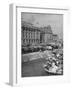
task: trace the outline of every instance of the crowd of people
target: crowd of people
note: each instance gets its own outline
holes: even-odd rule
[[[61,49],[54,51],[51,56],[47,59],[47,61],[44,65],[44,67],[45,71],[50,73],[61,74],[62,76],[63,72],[63,50],[62,49],[60,50]]]

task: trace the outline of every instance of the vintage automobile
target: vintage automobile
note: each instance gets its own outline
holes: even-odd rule
[[[47,45],[46,48],[48,50],[53,50],[53,47],[51,45]]]

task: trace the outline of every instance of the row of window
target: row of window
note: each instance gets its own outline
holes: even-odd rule
[[[35,39],[40,39],[40,32],[30,32],[23,30],[25,31],[21,34],[23,34],[23,38],[29,38],[32,39],[30,38]]]
[[[23,43],[31,43],[29,44],[34,43],[40,43],[40,40],[38,39],[23,39]]]

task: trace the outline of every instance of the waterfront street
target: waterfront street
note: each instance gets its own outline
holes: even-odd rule
[[[22,77],[26,77],[37,76],[46,76],[53,75],[57,75],[59,74],[50,73],[45,71],[43,66],[45,65],[49,58],[50,57],[52,57],[52,52],[47,50],[48,51],[41,52],[37,52],[26,54],[25,53],[22,57]]]
[[[46,76],[57,75],[55,74],[49,73],[44,70],[43,66],[46,62],[48,60],[42,59],[39,59],[35,60],[27,62],[22,63],[22,77],[26,77],[39,76]]]

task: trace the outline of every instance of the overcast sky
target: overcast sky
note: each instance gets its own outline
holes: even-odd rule
[[[54,34],[58,34],[59,38],[63,38],[63,15],[53,14],[39,14],[35,13],[37,14],[32,13],[28,13],[22,12],[21,15],[21,20],[24,21],[31,23],[35,26],[40,27],[51,25],[52,30]]]

